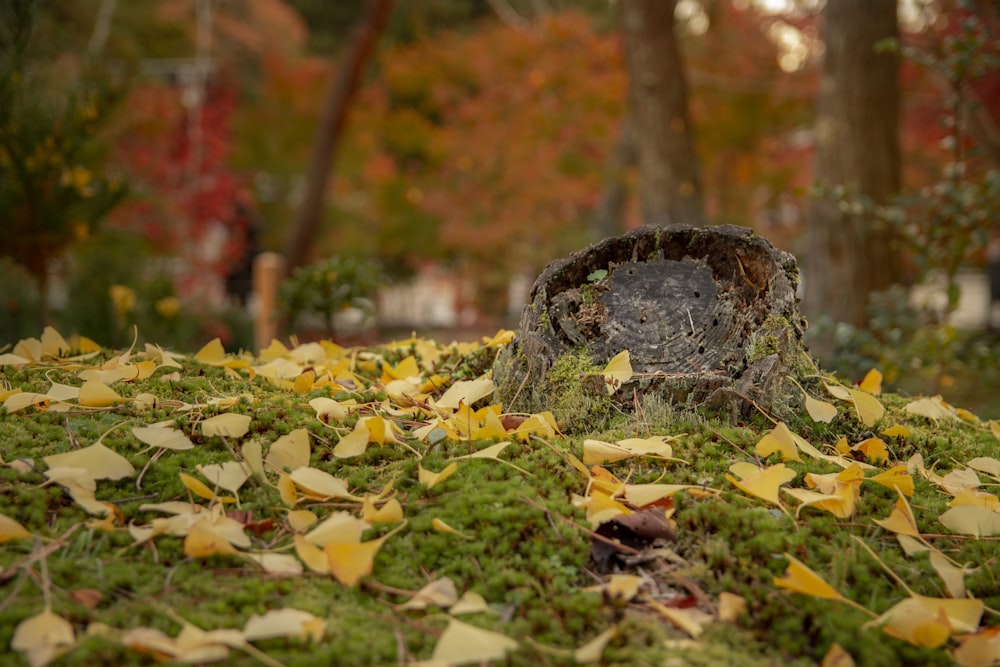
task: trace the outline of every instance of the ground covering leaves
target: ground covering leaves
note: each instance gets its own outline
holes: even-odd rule
[[[687,409],[646,402],[583,434],[547,413],[520,414],[494,403],[490,366],[511,332],[469,343],[441,344],[417,337],[368,348],[344,348],[328,340],[288,346],[275,342],[256,355],[227,352],[218,340],[187,356],[149,345],[114,351],[50,330],[0,350],[0,643],[24,665],[147,664],[154,661],[241,664],[623,664],[865,664],[1000,665],[998,447],[1000,428],[937,398],[883,395],[877,370],[855,384],[822,375],[792,390],[799,415],[783,422],[761,413],[748,423],[733,424]],[[626,351],[597,371],[609,396],[622,391],[632,372]]]

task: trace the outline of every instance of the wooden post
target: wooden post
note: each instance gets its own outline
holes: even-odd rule
[[[278,293],[284,273],[285,261],[281,254],[271,252],[265,252],[256,256],[253,262],[252,277],[252,286],[256,304],[256,310],[254,320],[254,339],[257,352],[270,344],[271,340],[278,337],[279,321],[276,315],[278,307]]]

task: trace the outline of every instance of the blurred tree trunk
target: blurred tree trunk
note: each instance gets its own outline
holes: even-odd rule
[[[627,115],[621,126],[618,138],[607,159],[603,190],[592,219],[592,235],[595,241],[621,234],[624,230],[623,217],[628,193],[626,187],[626,174],[628,169],[635,165],[637,149],[631,120]]]
[[[809,315],[827,315],[835,321],[861,326],[867,325],[866,305],[868,295],[900,281],[901,259],[891,233],[867,215],[844,212],[840,201],[828,190],[843,185],[851,197],[867,197],[877,204],[887,203],[900,188],[900,153],[898,137],[900,99],[898,55],[888,52],[876,52],[876,44],[885,38],[899,38],[895,0],[839,0],[824,4],[821,33],[825,47],[817,109],[816,133],[817,147],[816,180],[826,193],[812,203],[805,234],[804,311]]]
[[[387,22],[394,0],[367,0],[366,5],[354,28],[350,45],[329,92],[314,143],[307,177],[306,190],[299,214],[286,237],[284,252],[287,269],[291,270],[306,263],[309,249],[321,227],[328,177],[345,121],[364,69]]]
[[[692,128],[688,109],[685,73],[675,29],[675,0],[620,0],[619,6],[630,85],[631,115],[638,154],[641,205],[643,222],[649,224],[685,223],[699,226],[705,223],[699,162],[694,148]]]

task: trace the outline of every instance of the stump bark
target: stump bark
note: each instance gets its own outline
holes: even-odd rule
[[[562,428],[593,428],[593,419],[613,410],[632,407],[637,399],[653,396],[664,400],[745,414],[755,404],[767,410],[781,409],[788,374],[802,375],[810,361],[801,343],[806,321],[799,315],[796,294],[798,271],[795,259],[748,229],[734,226],[698,227],[676,225],[668,227],[647,226],[599,243],[549,264],[534,284],[514,342],[499,355],[493,371],[499,397],[508,411],[534,412],[552,409]],[[613,356],[628,349],[634,376],[610,397],[600,372]]]

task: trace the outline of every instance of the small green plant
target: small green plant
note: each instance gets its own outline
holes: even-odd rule
[[[351,308],[359,309],[367,318],[374,314],[373,294],[384,281],[379,270],[372,262],[350,257],[333,256],[322,262],[297,269],[282,287],[280,294],[281,314],[288,319],[290,329],[294,329],[303,314],[314,313],[322,316],[327,337],[332,337],[334,332],[334,316],[338,313]]]

